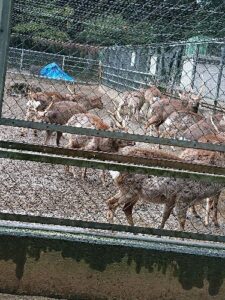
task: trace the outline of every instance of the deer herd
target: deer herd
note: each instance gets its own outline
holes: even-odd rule
[[[219,113],[205,116],[198,110],[203,99],[202,90],[196,95],[193,91],[187,92],[179,92],[175,94],[165,95],[154,85],[149,85],[146,89],[142,88],[136,91],[123,92],[112,100],[108,95],[108,103],[102,100],[107,98],[107,94],[100,96],[90,96],[79,93],[69,87],[69,93],[47,92],[30,90],[27,94],[26,120],[80,127],[111,131],[118,130],[129,131],[128,125],[134,123],[143,126],[145,134],[153,135],[154,131],[159,137],[167,137],[180,139],[223,144],[225,140],[225,114]],[[206,199],[205,225],[208,225],[210,210],[213,209],[213,223],[218,227],[217,208],[220,192],[225,188],[225,184],[190,180],[186,179],[162,177],[109,171],[117,189],[117,193],[106,200],[108,210],[107,215],[108,220],[112,222],[118,207],[122,207],[127,220],[130,225],[134,225],[133,216],[133,208],[137,202],[142,201],[164,205],[163,214],[160,228],[163,228],[171,213],[175,208],[181,231],[184,230],[188,207],[197,216],[195,205]],[[193,149],[186,149],[177,154],[159,149],[157,150],[139,143],[116,139],[65,133],[63,137],[68,141],[65,147],[67,148],[118,153],[122,155],[178,161],[220,166],[224,166],[224,154],[219,152]],[[105,121],[90,110],[93,109],[104,109],[108,113]],[[56,143],[59,147],[62,133],[57,131]],[[45,144],[49,143],[52,132],[47,130]],[[115,102],[116,107],[114,111],[108,110],[109,103]],[[105,173],[102,171],[101,180],[105,185]],[[86,177],[86,168],[82,172],[82,177]],[[25,135],[26,131],[22,130],[21,135]],[[65,169],[70,172],[70,167]],[[75,173],[73,167],[71,172]]]

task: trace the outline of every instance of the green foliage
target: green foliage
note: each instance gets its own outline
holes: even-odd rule
[[[20,43],[27,47],[36,47],[38,39],[42,43],[43,39],[61,42],[70,41],[87,44],[106,46],[111,45],[144,44],[185,40],[194,36],[202,35],[214,38],[223,38],[225,35],[225,2],[221,0],[129,0],[50,0],[20,0],[15,2],[12,30],[14,34],[13,42]],[[54,49],[49,46],[50,51]]]
[[[57,5],[57,1],[41,1],[41,3],[37,1],[27,0],[23,5],[23,11],[15,11],[15,16],[12,28],[12,33],[19,35],[26,35],[28,40],[41,38],[40,39],[56,40],[62,42],[70,40],[69,32],[71,30],[74,10],[69,5],[65,5],[62,7]]]
[[[151,42],[152,38],[152,29],[148,22],[141,22],[133,24],[126,20],[120,15],[111,15],[103,17],[95,18],[90,20],[85,23],[83,31],[77,35],[77,40],[91,44],[102,45],[115,45],[138,44],[145,44]]]
[[[43,23],[29,22],[30,23],[25,23],[16,25],[13,29],[15,33],[19,33],[20,34],[25,35],[29,32],[29,38],[41,38],[53,40],[66,41],[69,39],[69,35],[65,32],[61,31],[58,29],[52,26],[47,26]]]
[[[108,16],[104,17],[104,16],[85,22],[83,31],[79,33],[77,37],[79,41],[88,43],[93,44],[110,45],[115,44],[122,44],[126,39],[127,31],[129,30],[129,26],[128,22],[123,19],[119,14],[114,16]]]

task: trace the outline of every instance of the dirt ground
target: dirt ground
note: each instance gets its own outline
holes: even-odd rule
[[[111,178],[107,173],[106,186],[102,185],[99,175],[100,170],[88,170],[88,176],[87,180],[81,180],[81,170],[77,167],[75,177],[65,172],[64,166],[24,161],[14,161],[6,159],[0,159],[0,211],[5,212],[54,217],[103,222],[107,222],[105,201],[116,192],[115,187]],[[191,231],[204,233],[225,234],[225,212],[221,200],[219,218],[220,228],[215,228],[213,224],[206,227],[203,222],[204,218],[205,207],[204,203],[197,207],[199,214],[201,218],[197,219],[189,213],[186,230]],[[162,206],[152,204],[140,203],[136,205],[134,213],[135,224],[142,226],[158,227],[162,216]],[[29,130],[28,135],[24,137],[20,136],[21,129],[12,127],[1,126],[0,136],[2,140],[23,142],[37,144],[43,144],[45,132],[39,132],[37,137],[33,136],[32,130]],[[3,117],[24,119],[26,106],[26,99],[17,97],[9,97],[5,95],[3,110]],[[43,80],[39,80],[33,79],[30,83],[41,86],[45,91],[51,91],[68,92],[65,86],[61,84],[50,83]],[[109,121],[107,110],[112,109],[112,101],[106,94],[103,98],[104,105],[104,109],[95,113]],[[97,86],[89,85],[77,86],[77,91],[87,94],[100,94]],[[28,80],[26,76],[8,74],[6,84],[14,82],[20,82]],[[166,229],[178,229],[178,224],[175,216],[171,216],[166,225]],[[122,224],[127,224],[123,212],[118,210],[115,222]],[[130,132],[143,133],[143,127],[130,123]],[[55,145],[55,135],[51,140],[51,145]]]

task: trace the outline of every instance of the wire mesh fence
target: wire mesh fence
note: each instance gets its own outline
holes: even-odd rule
[[[86,81],[94,80],[97,81],[98,77],[98,60],[90,58],[85,58],[74,56],[69,56],[57,54],[35,51],[25,49],[21,48],[12,48],[12,46],[9,50],[8,67],[8,72],[15,73],[20,73],[26,75],[33,75],[40,76],[40,71],[42,67],[53,62],[57,64],[63,70],[67,70],[71,75],[76,76],[77,69],[79,71],[79,80],[86,79]]]
[[[221,12],[225,6],[193,1],[178,1],[172,5],[167,1],[144,3],[133,1],[131,6],[123,2],[91,1],[19,1],[14,1],[10,44],[1,119],[1,140],[18,142],[21,150],[25,144],[37,145],[31,152],[36,152],[39,146],[52,146],[48,155],[57,156],[51,164],[39,157],[19,160],[1,159],[1,211],[6,212],[100,222],[108,222],[153,227],[188,230],[193,232],[224,235],[224,143],[225,139],[224,96],[225,87],[223,25],[221,29]],[[69,168],[65,158],[70,157],[72,163],[77,156],[79,150],[83,151],[83,160]],[[123,160],[112,167],[113,158]],[[201,25],[192,24],[193,14]],[[85,166],[93,167],[86,173]],[[140,169],[144,164],[146,169],[144,173]],[[85,157],[86,153],[91,153],[92,157]],[[104,167],[100,162],[105,157]],[[216,33],[211,29],[220,28]],[[105,156],[108,152],[115,156]],[[42,147],[43,152],[50,148]]]

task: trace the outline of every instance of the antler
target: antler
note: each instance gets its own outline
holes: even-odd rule
[[[52,106],[54,102],[55,101],[52,101],[49,106],[45,109],[44,113],[47,113],[49,111]]]
[[[114,112],[109,111],[111,110],[107,110],[107,111],[110,115],[117,127],[124,130],[126,126],[125,121],[126,120],[122,119],[117,110]],[[120,117],[120,121],[118,117],[118,115]]]
[[[46,116],[46,112],[47,114],[48,112],[52,106],[53,104],[53,100],[48,107],[43,111],[38,111],[37,114],[38,118],[42,118]]]
[[[218,128],[215,124],[213,120],[213,118],[214,117],[210,116],[210,120],[212,125],[217,133],[221,133],[220,132]]]
[[[74,95],[75,91],[75,86],[73,90],[71,89],[69,85],[66,85],[66,86],[68,90],[71,94],[72,95]]]

